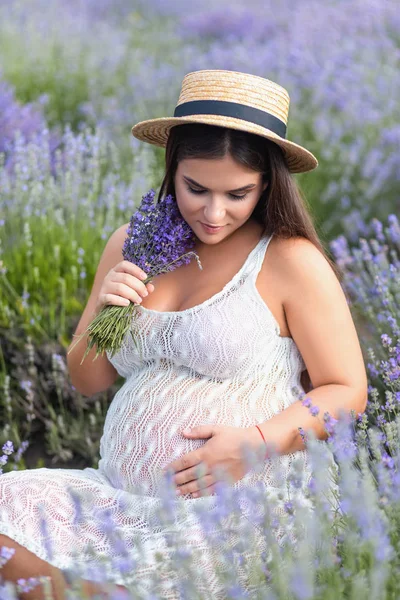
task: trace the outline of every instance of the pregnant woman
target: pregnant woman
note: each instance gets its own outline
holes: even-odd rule
[[[294,460],[299,461],[307,484],[310,474],[308,455],[298,429],[311,430],[325,447],[326,436],[322,422],[311,415],[294,390],[306,391],[313,404],[337,418],[340,410],[364,412],[367,396],[366,375],[356,330],[335,268],[326,255],[292,174],[316,169],[318,162],[310,152],[285,138],[290,97],[282,86],[261,77],[230,71],[208,70],[186,74],[174,116],[141,122],[133,126],[133,135],[143,141],[166,148],[166,170],[158,198],[173,194],[181,214],[196,236],[196,251],[204,268],[200,271],[195,260],[144,285],[145,273],[121,257],[128,224],[124,224],[112,234],[103,251],[89,299],[75,333],[80,335],[103,305],[123,305],[126,300],[138,304],[136,345],[128,332],[120,350],[113,356],[108,353],[93,361],[95,347],[80,365],[86,346],[85,336],[67,357],[72,384],[87,397],[110,387],[120,374],[126,379],[109,406],[100,447],[98,469],[39,469],[8,473],[0,477],[0,545],[16,550],[2,572],[7,580],[43,575],[51,576],[56,597],[63,598],[65,584],[63,570],[82,565],[94,568],[109,559],[104,569],[110,582],[144,591],[157,570],[160,580],[160,598],[178,598],[166,574],[156,567],[156,551],[166,550],[164,531],[157,519],[167,469],[172,470],[181,512],[175,526],[196,554],[197,588],[204,599],[221,597],[206,536],[196,526],[196,507],[215,508],[216,467],[224,467],[236,488],[262,483],[266,493],[276,497],[282,488],[267,457],[260,470],[246,470],[240,445],[246,443],[257,450],[268,442],[275,444],[282,473],[287,476]],[[117,539],[106,535],[109,520],[115,524]],[[119,546],[129,566],[124,570],[117,560]],[[200,478],[196,468],[201,462],[205,468]],[[40,589],[31,592],[29,597],[40,597]],[[88,590],[96,589],[87,575]]]

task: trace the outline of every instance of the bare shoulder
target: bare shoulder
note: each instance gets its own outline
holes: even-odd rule
[[[122,225],[117,229],[116,229],[110,237],[110,242],[112,239],[112,243],[116,245],[120,244],[120,248],[122,248],[124,242],[127,236],[127,232],[129,225],[129,223],[127,223]]]
[[[289,239],[279,238],[274,236],[270,242],[257,281],[257,289],[280,326],[281,337],[293,337],[293,325],[290,321],[290,315],[294,314],[299,304],[306,305],[306,298],[309,306],[308,316],[312,319],[313,307],[318,302],[318,298],[322,293],[326,300],[333,302],[339,300],[341,304],[345,303],[343,291],[334,271],[322,252],[310,241],[302,237],[294,237]]]
[[[127,231],[129,224],[129,222],[117,228],[110,236],[105,246],[103,251],[102,260],[106,260],[107,264],[116,264],[122,260],[123,260],[122,251],[125,240],[127,236]]]
[[[326,265],[331,268],[325,257],[317,247],[310,241],[303,237],[294,237],[286,239],[285,238],[273,237],[270,243],[268,252],[274,255],[274,262],[279,262],[279,268],[298,269],[302,269],[311,264],[317,266],[322,265]]]
[[[324,255],[312,242],[305,238],[301,237],[293,237],[288,239],[273,237],[268,248],[266,260],[263,266],[266,269],[271,269],[279,282],[279,286],[282,291],[291,295],[311,286],[316,285],[324,285],[338,289],[341,288],[340,284],[330,264]]]

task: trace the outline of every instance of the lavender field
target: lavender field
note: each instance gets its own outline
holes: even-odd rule
[[[309,495],[316,504],[316,517],[309,522],[295,502],[287,508],[285,524],[299,531],[304,524],[308,527],[295,560],[290,543],[274,550],[273,559],[262,566],[254,584],[254,598],[306,600],[342,598],[394,599],[399,597],[400,539],[400,151],[400,13],[397,0],[299,0],[232,2],[165,0],[68,0],[3,0],[0,4],[0,338],[0,470],[41,467],[96,466],[105,412],[122,379],[112,389],[89,398],[80,395],[68,379],[66,351],[91,289],[99,258],[111,233],[128,220],[145,192],[160,185],[165,151],[132,138],[130,128],[142,119],[172,115],[184,74],[197,69],[224,69],[242,71],[272,79],[288,90],[291,100],[287,138],[310,149],[320,161],[316,172],[295,175],[307,199],[322,240],[344,272],[344,284],[359,333],[369,377],[369,399],[366,412],[331,433],[330,439],[339,467],[340,512],[328,518],[326,503],[318,500],[323,482],[317,479]],[[226,581],[226,598],[248,598],[231,580]],[[284,558],[287,578],[277,576]],[[195,598],[194,591],[187,588],[183,597]],[[324,460],[315,453],[316,470]]]

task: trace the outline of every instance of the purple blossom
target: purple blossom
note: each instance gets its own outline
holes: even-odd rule
[[[393,214],[392,214],[388,216],[389,227],[389,231],[388,229],[389,236],[392,242],[396,244],[400,244],[400,225],[397,216]]]
[[[400,337],[400,327],[397,321],[393,315],[389,314],[387,316],[387,322],[391,328],[393,332],[393,334]],[[391,267],[393,266],[391,265],[390,265]]]
[[[35,106],[31,104],[21,105],[16,101],[13,88],[6,82],[0,80],[0,152],[9,153],[12,149],[14,142],[15,134],[17,130],[21,132],[27,142],[32,139],[35,134],[45,128],[46,124],[38,104]]]
[[[306,434],[303,428],[302,427],[298,427],[298,430],[302,440],[304,443],[306,440]]]
[[[327,412],[324,415],[325,429],[329,435],[333,435],[335,431],[335,427],[338,421],[338,420],[333,417]]]
[[[24,452],[25,452],[29,445],[29,442],[27,441],[23,441],[21,444],[14,457],[14,461],[15,465],[17,465],[21,458]]]
[[[383,234],[383,225],[378,219],[374,218],[373,218],[371,222],[371,225],[374,231],[376,237],[378,241],[383,242],[385,241],[385,238]]]
[[[385,347],[390,347],[392,343],[392,339],[386,334],[382,334],[381,337],[382,345]]]
[[[78,494],[73,488],[68,488],[68,492],[72,500],[74,506],[75,512],[73,524],[74,524],[74,527],[78,527],[81,524],[82,520],[83,512],[82,507],[82,503],[81,499]]]
[[[317,482],[315,477],[311,477],[307,485],[307,488],[315,495],[318,490]]]
[[[312,582],[310,577],[300,562],[296,562],[293,568],[293,572],[291,575],[291,587],[293,595],[297,600],[310,600],[314,597],[313,588]]]
[[[22,380],[20,383],[20,387],[27,393],[29,393],[32,387],[32,382],[29,380]]]
[[[246,9],[238,11],[228,5],[214,10],[213,10],[211,16],[208,10],[200,14],[189,15],[184,17],[182,23],[182,30],[186,36],[191,36],[194,34],[203,38],[225,38],[225,37],[241,39],[246,37],[248,30],[254,32],[257,26],[257,15],[255,11]],[[262,30],[267,35],[274,35],[274,30],[273,25],[262,20]]]
[[[1,547],[0,550],[0,568],[1,568],[11,559],[15,552],[15,548]]]
[[[345,268],[353,263],[354,259],[351,255],[349,247],[348,242],[345,236],[342,235],[330,242],[330,247],[337,263],[341,268]]]
[[[45,507],[42,505],[39,506],[40,522],[40,533],[43,539],[44,546],[47,554],[47,559],[51,560],[53,556],[53,552],[50,534],[49,533],[45,513]]]
[[[395,462],[393,458],[386,454],[384,454],[381,459],[384,465],[388,467],[390,469],[394,469],[395,467]]]
[[[383,414],[379,414],[377,418],[377,424],[380,426],[382,426],[387,422],[386,419]]]
[[[348,416],[342,416],[338,420],[335,426],[335,435],[330,438],[330,442],[336,459],[340,462],[353,461],[357,454],[357,446],[355,442],[351,425]]]
[[[151,278],[162,272],[171,271],[180,266],[190,262],[191,256],[187,253],[194,247],[195,239],[194,234],[190,227],[182,217],[180,213],[176,202],[172,195],[168,195],[158,203],[154,205],[155,192],[152,188],[147,194],[142,197],[142,202],[138,210],[132,215],[127,232],[128,236],[124,242],[123,251],[123,258],[137,265]]]
[[[379,376],[379,372],[375,366],[371,363],[367,363],[367,368],[369,372],[372,377],[377,377]]]
[[[293,514],[294,512],[294,507],[292,502],[290,501],[288,501],[284,503],[284,505],[285,511],[289,514]]]
[[[42,578],[31,577],[27,579],[21,578],[17,580],[17,588],[20,593],[27,593],[31,591],[40,584],[42,583]]]
[[[11,441],[7,441],[3,446],[2,449],[3,453],[9,456],[10,455],[14,452],[14,449],[13,444]]]

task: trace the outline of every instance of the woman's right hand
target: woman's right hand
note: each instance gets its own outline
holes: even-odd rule
[[[108,305],[127,306],[130,302],[138,304],[142,302],[142,299],[154,290],[154,285],[151,283],[144,284],[143,281],[148,277],[138,266],[124,259],[109,271],[103,281],[96,303],[96,314],[105,306]]]

